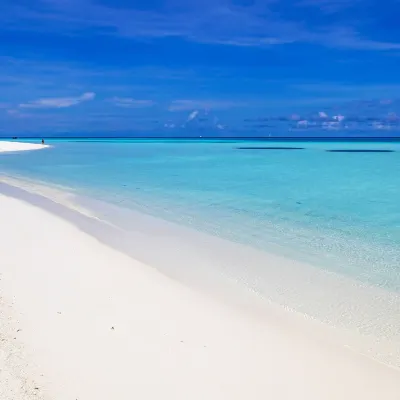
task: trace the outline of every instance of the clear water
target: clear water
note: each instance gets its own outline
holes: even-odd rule
[[[50,141],[55,146],[49,150],[0,155],[0,172],[67,186],[82,194],[137,210],[225,238],[275,253],[311,263],[315,266],[395,291],[400,291],[400,142],[351,143],[331,142],[299,142],[189,141],[122,140],[74,141]],[[391,152],[328,152],[340,149],[364,149],[395,150]],[[238,147],[301,147],[301,150],[263,149],[265,150],[238,149]]]

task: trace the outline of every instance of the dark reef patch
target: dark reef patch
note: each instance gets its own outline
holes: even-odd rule
[[[339,149],[335,150],[325,150],[328,152],[356,153],[387,153],[394,152],[394,150],[376,149]]]
[[[305,148],[301,147],[239,147],[236,149],[243,150],[302,150]]]

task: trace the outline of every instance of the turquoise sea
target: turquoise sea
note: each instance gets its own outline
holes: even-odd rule
[[[349,332],[357,332],[373,340],[364,346],[358,338],[352,341],[359,351],[400,367],[400,141],[318,141],[172,140],[128,140],[118,139],[84,140],[47,140],[51,147],[45,150],[0,154],[0,176],[16,178],[71,192],[78,203],[92,209],[94,215],[128,233],[124,238],[108,238],[118,246],[124,241],[124,249],[139,259],[177,277],[193,272],[196,281],[206,275],[210,283],[220,276],[239,283],[269,301]],[[153,224],[154,221],[166,221],[163,225]]]
[[[261,141],[165,140],[71,140],[48,141],[54,146],[50,149],[23,153],[1,154],[0,161],[0,172],[65,186],[79,193],[124,207],[137,210],[225,238],[296,259],[396,291],[400,291],[400,142],[314,142],[310,141],[282,142]],[[332,152],[332,150],[353,150],[350,152]]]

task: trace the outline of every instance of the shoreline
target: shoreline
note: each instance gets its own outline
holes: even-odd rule
[[[396,368],[400,368],[400,322],[398,316],[400,297],[398,293],[360,283],[356,281],[295,260],[283,258],[219,238],[147,215],[78,196],[67,188],[42,182],[28,181],[7,177],[0,177],[0,193],[28,203],[66,221],[107,246],[159,271],[162,275],[216,299],[252,313],[261,318],[272,311],[280,320],[289,321],[289,325],[317,332],[316,339],[323,338],[337,345],[344,346],[356,353]]]
[[[306,332],[291,329],[270,314],[261,319],[187,287],[161,274],[155,269],[104,245],[64,220],[25,202],[0,195],[0,217],[2,221],[0,248],[4,262],[1,268],[1,290],[4,295],[1,316],[18,330],[13,332],[15,339],[2,332],[13,354],[13,341],[28,357],[14,360],[13,365],[6,365],[11,376],[18,370],[19,374],[10,390],[22,379],[24,383],[24,394],[9,391],[6,398],[21,399],[41,398],[107,400],[114,397],[123,400],[139,397],[145,399],[169,398],[174,399],[242,399],[246,398],[303,399],[374,399],[378,398],[397,399],[400,388],[400,372],[322,340],[316,340]],[[12,379],[7,379],[1,390],[6,394]]]

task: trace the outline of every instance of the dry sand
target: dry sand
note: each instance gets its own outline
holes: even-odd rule
[[[268,399],[325,400],[368,399],[398,400],[400,393],[400,372],[335,345],[305,329],[301,330],[272,316],[249,313],[169,279],[151,267],[138,262],[100,243],[71,224],[27,203],[0,195],[0,400],[52,399],[62,400],[203,399]]]

